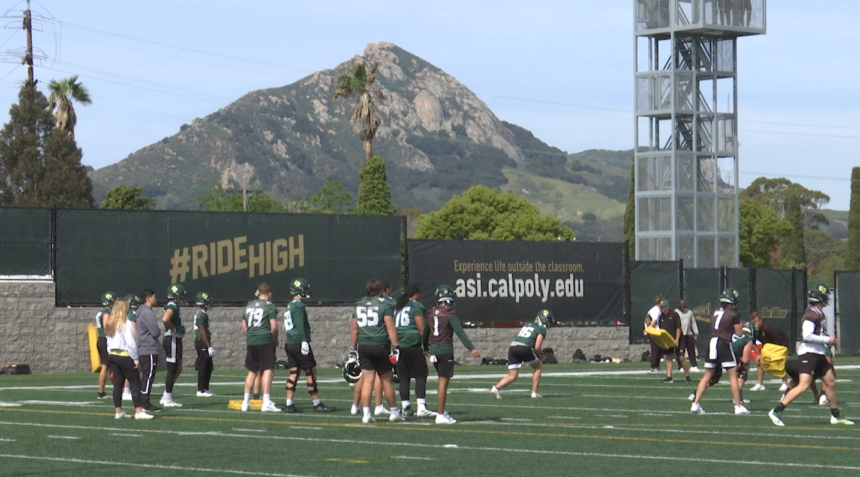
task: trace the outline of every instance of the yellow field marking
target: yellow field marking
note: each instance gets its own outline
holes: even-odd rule
[[[860,447],[825,446],[769,443],[760,442],[714,441],[615,436],[570,434],[533,432],[518,432],[495,430],[484,430],[443,427],[413,427],[392,425],[394,426],[367,426],[367,429],[377,429],[411,431],[428,432],[451,432],[469,434],[505,435],[516,436],[545,437],[584,439],[597,439],[623,441],[652,442],[667,442],[683,444],[708,445],[753,446],[773,448],[826,450],[837,450],[860,451]],[[307,422],[283,421],[270,421],[254,419],[235,419],[204,417],[176,416],[159,416],[158,419],[164,419],[194,421],[233,422],[258,423],[293,426],[307,424]],[[107,416],[113,415],[108,413],[76,412],[41,410],[31,410],[16,408],[0,408],[0,411],[17,412],[73,414]],[[334,427],[355,427],[355,423],[313,423],[317,426]]]
[[[335,458],[329,458],[324,460],[328,461],[337,462],[360,463],[369,463],[369,461],[363,460],[340,459]]]

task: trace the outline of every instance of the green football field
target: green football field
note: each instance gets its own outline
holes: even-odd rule
[[[507,370],[502,366],[460,366],[450,388],[448,410],[459,421],[453,425],[436,425],[433,421],[413,418],[404,423],[361,424],[360,417],[350,415],[351,391],[336,369],[321,370],[320,394],[326,404],[339,407],[333,414],[314,414],[305,391],[296,394],[302,414],[243,412],[227,409],[229,399],[241,399],[244,370],[215,370],[211,388],[217,397],[196,398],[196,376],[192,369],[181,376],[173,397],[185,407],[161,411],[151,421],[115,420],[111,400],[97,400],[95,374],[50,374],[0,377],[0,475],[73,475],[102,476],[172,475],[344,476],[367,475],[517,476],[531,474],[557,476],[724,475],[728,474],[857,476],[860,471],[860,426],[831,426],[827,407],[812,404],[812,394],[804,395],[784,413],[785,428],[774,427],[766,415],[781,397],[776,380],[766,377],[767,391],[745,393],[752,415],[734,416],[727,383],[709,390],[702,402],[706,415],[691,415],[688,397],[696,385],[682,382],[661,383],[662,375],[647,373],[647,363],[546,366],[541,388],[544,399],[530,399],[528,371],[496,401],[488,390]],[[837,358],[838,392],[844,417],[860,421],[860,358]],[[281,408],[286,371],[276,371],[275,397]],[[428,401],[435,410],[435,380],[430,379]]]

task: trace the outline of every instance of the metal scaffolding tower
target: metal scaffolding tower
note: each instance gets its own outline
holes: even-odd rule
[[[635,0],[635,162],[636,256],[638,260],[684,260],[685,266],[701,268],[737,267],[739,259],[738,226],[737,37],[766,33],[766,0]]]

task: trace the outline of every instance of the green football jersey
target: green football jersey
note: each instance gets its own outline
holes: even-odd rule
[[[533,347],[535,346],[536,340],[539,335],[546,336],[546,327],[537,322],[532,322],[524,325],[513,341],[516,342],[525,344],[526,346]]]
[[[391,302],[383,297],[376,297],[372,298],[365,296],[355,305],[352,318],[357,321],[359,331],[358,336],[358,343],[368,345],[384,345],[390,342],[383,316],[393,316],[393,306]]]
[[[171,320],[170,320],[175,329],[172,333],[165,326],[165,335],[168,336],[172,335],[180,338],[184,336],[185,332],[185,328],[182,317],[180,307],[175,302],[171,300],[164,307],[164,311],[172,310]]]
[[[299,300],[293,299],[288,306],[284,316],[284,321],[286,332],[286,343],[294,343],[311,342],[311,337],[310,328],[304,303]]]
[[[246,345],[260,345],[273,343],[273,338],[270,320],[277,320],[277,308],[271,302],[264,300],[254,300],[247,303],[244,314],[244,319],[247,325]]]
[[[110,313],[110,308],[106,307],[102,307],[97,313],[95,318],[96,326],[98,333],[98,337],[106,337],[104,330],[103,323],[103,315]]]
[[[421,343],[421,331],[418,330],[415,320],[415,316],[425,316],[425,308],[423,304],[417,301],[410,300],[401,310],[395,310],[394,320],[397,331],[399,345],[403,347],[414,346]]]
[[[209,324],[209,318],[207,312],[199,308],[195,314],[194,322],[195,338],[197,340],[203,340],[200,331],[201,327],[203,329],[208,340],[211,346],[212,341],[212,337]]]

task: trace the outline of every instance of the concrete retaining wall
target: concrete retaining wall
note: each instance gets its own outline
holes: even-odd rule
[[[55,308],[55,286],[53,282],[11,282],[0,282],[0,363],[27,363],[35,373],[58,372],[86,372],[90,367],[86,327],[93,322],[98,308]],[[624,359],[639,360],[647,345],[629,345],[627,327],[573,328],[550,328],[544,347],[552,347],[560,363],[570,362],[574,351],[579,348],[589,357],[597,354]],[[352,310],[347,307],[308,307],[311,322],[314,353],[320,367],[333,366],[345,359],[349,346],[349,320]],[[243,309],[216,307],[209,312],[210,317],[216,369],[243,368],[245,349],[244,336],[239,329]],[[466,333],[485,357],[506,358],[508,346],[517,331],[513,329],[468,329]],[[480,360],[469,356],[467,351],[455,338],[455,354],[458,361],[464,364],[479,364]],[[185,340],[185,369],[193,369],[195,355],[192,336]],[[183,311],[187,328],[191,329],[190,319],[194,306],[188,306]],[[282,345],[278,352],[278,359],[285,359]],[[284,337],[283,321],[280,325],[281,345]]]

